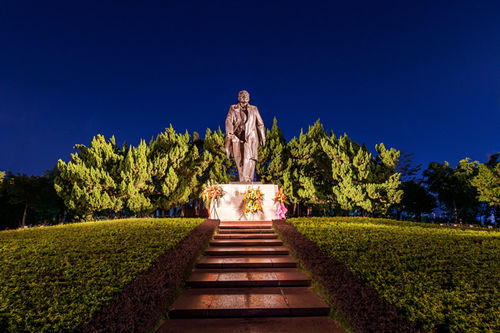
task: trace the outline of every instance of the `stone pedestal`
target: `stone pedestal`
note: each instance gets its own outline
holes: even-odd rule
[[[269,221],[274,220],[277,208],[277,205],[274,201],[278,189],[278,185],[255,183],[233,183],[231,184],[220,184],[225,194],[215,205],[211,207],[211,215],[213,219],[218,219],[221,221]],[[244,197],[245,193],[249,187],[257,189],[259,186],[263,196],[262,205],[263,211],[252,214],[250,213],[244,214]]]

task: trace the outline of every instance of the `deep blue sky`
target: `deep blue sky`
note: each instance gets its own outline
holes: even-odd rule
[[[140,4],[130,1],[105,2],[73,1],[3,1],[0,5],[0,169],[37,175],[55,165],[59,158],[68,161],[75,143],[89,145],[93,136],[99,133],[135,145],[143,138],[149,141],[171,123],[176,130],[205,133],[206,128],[222,128],[229,105],[236,102],[238,90],[245,89],[251,93],[251,104],[257,105],[267,126],[275,116],[288,140],[320,118],[326,129],[340,135],[345,132],[356,141],[372,147],[378,142],[414,153],[416,164],[447,160],[454,165],[464,157],[485,161],[488,154],[500,151],[500,1],[341,1],[337,2],[245,1],[162,1]]]

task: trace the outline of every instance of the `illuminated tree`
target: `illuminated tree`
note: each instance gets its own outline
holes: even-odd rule
[[[195,145],[190,144],[190,136],[187,131],[183,134],[177,134],[171,125],[164,132],[159,134],[154,140],[151,140],[149,147],[148,159],[151,164],[151,173],[153,189],[151,199],[154,207],[158,209],[169,209],[189,202],[191,191],[197,184],[197,177],[201,172],[198,149]]]
[[[489,161],[483,164],[479,164],[477,175],[472,180],[472,184],[477,190],[479,200],[487,202],[494,209],[496,218],[500,218],[500,164],[498,161],[499,154],[490,155]]]
[[[338,204],[344,211],[360,210],[365,213],[384,215],[390,206],[401,201],[402,191],[398,188],[400,184],[399,175],[396,171],[396,167],[400,153],[394,149],[387,150],[383,144],[374,146],[379,154],[374,158],[364,145],[362,146],[353,141],[346,135],[336,139],[333,135],[321,141],[323,149],[330,162],[330,170],[333,180],[332,191]]]
[[[94,218],[101,214],[111,217],[113,213],[119,213],[123,207],[122,194],[119,187],[121,180],[120,166],[126,152],[125,148],[119,149],[116,144],[114,136],[107,140],[100,134],[93,138],[90,148],[80,144],[74,146],[79,152],[71,154],[71,161],[67,163],[61,160],[58,161],[59,174],[55,179],[55,190],[63,200],[66,206],[79,218],[85,219]]]
[[[130,146],[121,164],[120,171],[120,179],[121,177],[120,190],[121,196],[124,201],[124,207],[128,208],[130,211],[140,215],[144,215],[152,212],[153,208],[150,197],[153,193],[154,187],[151,180],[151,171],[152,167],[150,162],[147,157],[148,153],[148,148],[144,140],[141,140],[138,148]]]

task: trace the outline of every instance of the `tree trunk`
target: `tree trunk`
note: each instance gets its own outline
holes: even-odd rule
[[[194,213],[196,217],[199,217],[199,201],[200,200],[196,199],[194,201]]]
[[[422,216],[421,212],[416,212],[415,217],[416,215],[416,220],[417,222],[421,222],[421,214]]]
[[[28,207],[28,203],[26,202],[25,201],[25,206],[22,220],[21,227],[24,228],[25,228],[26,224],[25,222],[26,222],[27,211]]]
[[[185,205],[181,205],[181,209],[180,216],[182,219],[185,215]]]

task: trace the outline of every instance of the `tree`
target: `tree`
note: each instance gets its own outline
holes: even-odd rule
[[[153,189],[152,202],[155,208],[166,210],[188,202],[192,189],[197,186],[197,178],[201,171],[201,167],[199,163],[199,154],[196,146],[190,144],[190,134],[186,131],[184,135],[176,133],[171,124],[164,132],[159,134],[155,139],[150,141],[148,158],[151,164],[151,172]]]
[[[284,175],[287,171],[288,153],[286,147],[286,141],[280,128],[278,127],[276,118],[274,118],[271,130],[267,129],[266,134],[266,145],[259,150],[259,157],[256,166],[257,179],[262,181],[265,183],[269,183],[277,185],[281,187],[285,186],[283,181]]]
[[[27,224],[28,219],[32,225],[41,222],[53,222],[57,221],[57,217],[63,209],[63,204],[55,192],[53,182],[53,177],[48,173],[42,176],[35,176],[29,177],[24,174],[19,174],[15,175],[8,171],[6,179],[1,185],[0,191],[0,195],[2,203],[0,207],[2,217],[8,217],[1,225],[11,227],[16,225],[8,220],[13,218],[21,223],[16,224],[24,228]]]
[[[2,183],[5,177],[6,173],[2,171],[0,171],[0,184]]]
[[[307,207],[307,215],[312,214],[312,206],[316,206],[325,209],[330,201],[328,197],[332,183],[331,179],[330,164],[328,158],[324,153],[321,143],[327,136],[319,119],[310,127],[308,131],[305,135],[302,130],[298,138],[294,137],[287,145],[287,150],[291,159],[287,164],[286,174],[289,179],[284,178],[284,191],[292,203],[304,203]]]
[[[494,209],[496,219],[500,219],[500,164],[498,161],[499,154],[490,155],[488,162],[479,165],[477,175],[472,180],[472,185],[477,189],[478,195],[478,200],[486,202]]]
[[[374,159],[365,145],[359,145],[345,134],[337,139],[333,136],[321,141],[323,149],[330,162],[330,170],[333,180],[332,191],[339,206],[345,211],[359,210],[363,213],[378,214],[384,215],[390,206],[401,201],[402,191],[398,188],[400,184],[399,175],[395,170],[400,152],[392,148],[388,151],[382,143],[375,146],[378,154]]]
[[[400,157],[397,166],[396,171],[401,174],[400,178],[403,183],[407,181],[415,181],[417,175],[422,168],[422,164],[420,164],[413,166],[412,162],[414,158],[414,153],[410,153],[406,151],[401,151]]]
[[[202,172],[200,175],[199,182],[201,186],[209,181],[216,183],[227,183],[230,181],[235,179],[236,167],[234,160],[226,158],[225,145],[225,136],[219,127],[218,130],[213,132],[209,129],[206,130],[205,136],[202,147],[203,147]],[[200,190],[198,194],[201,194],[201,187]]]
[[[15,205],[22,204],[23,210],[20,226],[24,228],[26,225],[26,219],[29,208],[34,208],[39,200],[39,188],[38,179],[34,177],[31,178],[24,174],[15,175],[10,172],[8,172],[6,179],[2,186],[5,190],[8,196],[8,200],[11,205]]]
[[[378,154],[372,162],[372,167],[370,181],[367,185],[367,190],[368,196],[372,202],[373,211],[372,212],[378,215],[385,215],[390,207],[400,202],[403,194],[403,191],[399,188],[401,183],[400,178],[400,174],[396,171],[400,154],[400,152],[394,148],[386,149],[383,143],[374,146]]]
[[[431,194],[427,190],[421,183],[413,180],[410,180],[402,183],[401,188],[403,192],[402,201],[401,199],[400,208],[401,210],[406,212],[415,217],[416,221],[421,221],[422,213],[431,213],[433,209],[437,207],[436,198]]]
[[[127,153],[126,148],[119,149],[116,144],[114,136],[108,141],[100,134],[93,138],[90,148],[80,144],[74,146],[79,152],[71,154],[71,161],[66,163],[59,159],[58,164],[59,175],[55,179],[55,189],[66,205],[78,218],[87,219],[99,216],[96,214],[104,214],[109,217],[114,213],[120,212],[123,207],[122,195],[119,186],[122,182],[120,168],[122,160]]]
[[[430,191],[436,194],[440,203],[446,210],[451,217],[452,215],[456,224],[468,220],[474,221],[476,215],[480,208],[479,202],[477,199],[478,194],[476,189],[472,184],[472,180],[477,173],[477,162],[470,162],[469,158],[460,161],[456,168],[451,168],[448,162],[441,164],[432,161],[424,172],[424,181],[428,186]]]
[[[141,140],[138,148],[130,146],[120,167],[120,176],[121,180],[120,187],[120,193],[126,208],[135,213],[141,215],[145,215],[152,212],[153,208],[150,197],[153,193],[154,187],[151,180],[151,164],[147,157],[148,153],[148,148],[144,140]]]

